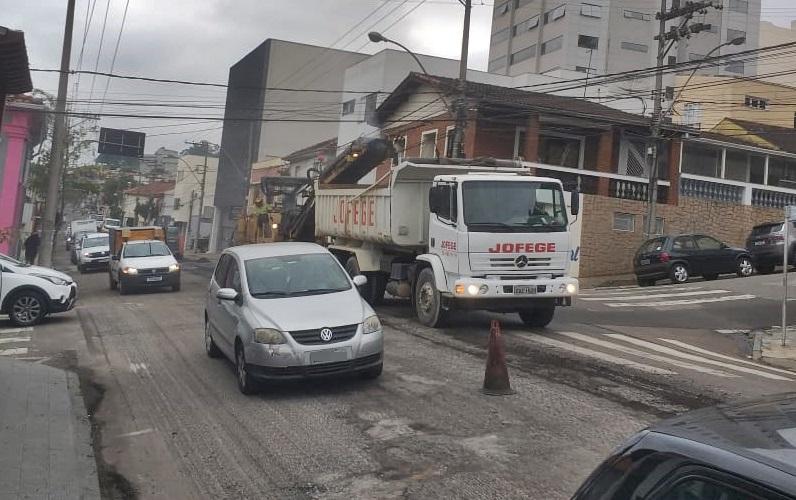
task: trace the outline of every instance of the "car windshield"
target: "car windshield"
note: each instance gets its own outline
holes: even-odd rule
[[[499,181],[470,181],[462,183],[463,197],[464,221],[471,231],[501,232],[562,232],[567,230],[567,211],[562,192],[557,184],[549,183]]]
[[[338,292],[351,289],[351,285],[347,275],[331,255],[322,253],[258,258],[245,261],[246,278],[251,295],[258,298],[273,298],[304,295],[313,295]]]
[[[166,245],[161,242],[148,242],[146,243],[138,243],[126,245],[124,251],[124,257],[139,257],[162,256],[172,255],[171,253]]]
[[[760,236],[780,232],[783,230],[783,223],[773,223],[771,224],[761,225],[753,228],[752,232],[752,236]]]
[[[100,237],[88,238],[84,239],[82,244],[83,248],[87,248],[103,246],[109,246],[109,239],[106,235],[105,237]]]

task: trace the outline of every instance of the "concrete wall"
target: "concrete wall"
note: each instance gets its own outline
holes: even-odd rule
[[[647,203],[585,194],[582,209],[581,253],[580,268],[581,278],[607,277],[632,274],[632,259],[644,238],[643,219],[647,212]],[[713,236],[733,246],[744,247],[746,238],[754,225],[782,219],[782,210],[723,203],[693,198],[680,197],[678,205],[656,205],[656,216],[664,218],[664,230],[665,234],[702,233]],[[631,232],[619,231],[613,229],[613,217],[617,212],[635,215],[635,230]]]

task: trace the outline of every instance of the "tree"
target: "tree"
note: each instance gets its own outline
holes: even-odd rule
[[[136,185],[137,184],[133,176],[129,174],[123,173],[120,175],[106,179],[101,189],[101,195],[100,199],[102,204],[110,207],[110,213],[112,218],[121,218],[123,214],[123,209],[122,207],[124,195],[124,191]]]

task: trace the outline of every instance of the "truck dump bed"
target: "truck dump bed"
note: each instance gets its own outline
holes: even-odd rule
[[[161,227],[152,226],[148,227],[131,227],[109,228],[109,237],[110,255],[117,255],[125,242],[139,240],[156,240],[165,241],[165,234]]]

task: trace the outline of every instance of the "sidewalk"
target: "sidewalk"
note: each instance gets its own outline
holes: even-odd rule
[[[796,370],[796,326],[790,325],[787,330],[787,337],[784,347],[782,341],[782,328],[777,328],[764,332],[762,339],[761,361],[769,365],[791,370]]]
[[[100,494],[96,466],[91,441],[91,429],[80,392],[79,381],[75,374],[40,364],[0,358],[0,499],[54,498],[63,499],[100,499]]]

